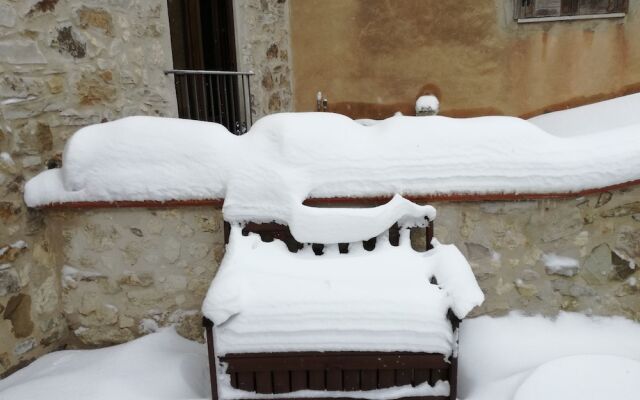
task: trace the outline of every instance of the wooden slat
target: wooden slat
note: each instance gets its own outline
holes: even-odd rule
[[[360,384],[362,390],[370,390],[377,389],[377,370],[361,370],[360,377]]]
[[[314,390],[325,390],[326,386],[325,371],[323,370],[312,370],[308,372],[309,376],[309,389]]]
[[[397,222],[389,228],[389,241],[392,246],[397,246],[399,245],[400,233],[400,229],[398,224]]]
[[[256,373],[255,377],[256,383],[256,392],[266,394],[273,394],[272,375],[269,371],[260,371]]]
[[[308,389],[307,375],[307,371],[291,371],[291,391],[295,391]]]
[[[315,255],[319,256],[323,254],[324,252],[324,246],[323,244],[313,243],[312,245],[312,249]]]
[[[242,390],[251,391],[255,390],[254,380],[255,382],[254,372],[239,372],[237,375],[237,387]]]
[[[347,391],[351,391],[360,390],[360,370],[343,370],[343,388]]]
[[[416,396],[412,397],[403,397],[394,400],[451,400],[446,396]],[[371,400],[366,398],[344,397],[338,397],[334,398],[331,398],[331,400]],[[304,398],[304,400],[327,400],[327,397],[320,397],[318,398]],[[293,399],[285,397],[281,398],[275,397],[268,400],[291,400]],[[238,399],[241,400],[255,400],[253,399]]]
[[[428,381],[430,376],[430,371],[429,369],[417,368],[419,369],[414,369],[413,377],[413,381],[412,382],[413,386],[416,386]]]
[[[458,362],[457,358],[451,358],[451,365],[449,371],[448,379],[450,386],[450,399],[456,400],[457,396],[457,378]]]
[[[326,372],[326,389],[329,390],[338,391],[343,390],[342,374],[342,370],[338,369],[328,369]]]
[[[433,369],[431,373],[431,379],[430,384],[434,385],[438,380],[447,381],[448,379],[448,370],[446,369]]]
[[[291,391],[289,371],[273,371],[273,393],[286,393]]]
[[[375,248],[377,239],[375,237],[368,240],[364,241],[363,242],[363,248],[368,251],[373,251]]]
[[[285,370],[289,371],[298,370],[322,370],[337,365],[344,369],[360,369],[364,370],[371,369],[401,369],[424,368],[448,368],[449,365],[441,354],[415,353],[402,352],[394,353],[354,352],[294,352],[290,353],[261,353],[231,354],[221,357],[221,361],[228,363],[227,371],[231,372]]]
[[[432,242],[434,234],[434,222],[430,220],[426,228],[426,249],[427,251],[432,249],[433,247]]]
[[[238,374],[236,373],[230,373],[229,376],[230,374],[231,383],[232,387],[237,388],[238,388]]]
[[[395,377],[396,385],[399,386],[407,385],[411,384],[413,377],[413,370],[411,369],[399,369],[395,371]]]
[[[206,335],[206,339],[208,352],[208,356],[209,360],[213,360],[209,364],[209,371],[210,385],[212,393],[212,400],[217,400],[217,378],[216,361],[213,334],[213,322],[206,318],[203,318],[203,326],[205,327]]]
[[[380,369],[376,372],[378,372],[378,380],[377,385],[379,389],[386,388],[394,386],[395,382],[395,371],[392,369]]]

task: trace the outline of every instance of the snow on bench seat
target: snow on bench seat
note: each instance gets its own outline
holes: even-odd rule
[[[386,240],[379,240],[371,253],[356,244],[350,244],[349,254],[339,254],[337,247],[326,247],[323,256],[317,256],[307,247],[297,253],[290,253],[283,242],[264,243],[256,233],[243,237],[240,226],[233,226],[224,259],[203,304],[203,314],[216,324],[216,350],[219,355],[234,353],[309,351],[405,351],[450,354],[455,340],[446,314],[450,308],[460,319],[483,301],[483,295],[464,257],[455,246],[438,244],[434,239],[435,249],[422,253],[412,250],[407,230],[403,228],[399,246],[394,247]],[[433,276],[438,280],[439,286],[428,283]]]

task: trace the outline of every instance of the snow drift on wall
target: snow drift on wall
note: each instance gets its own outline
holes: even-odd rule
[[[640,138],[638,124],[571,138],[558,138],[523,120],[509,117],[489,117],[462,119],[439,117],[393,117],[371,126],[363,126],[347,117],[330,113],[282,113],[261,118],[244,136],[235,136],[217,123],[150,117],[132,117],[80,129],[68,142],[63,155],[63,168],[43,172],[29,181],[25,188],[25,201],[32,207],[56,203],[83,201],[224,199],[225,218],[231,221],[274,220],[295,226],[295,220],[321,219],[322,215],[300,205],[307,198],[389,196],[395,194],[413,195],[576,192],[640,179]]]

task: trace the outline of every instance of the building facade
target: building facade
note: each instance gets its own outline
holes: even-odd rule
[[[44,353],[68,346],[99,346],[127,341],[163,325],[175,324],[186,337],[200,338],[199,304],[223,254],[221,210],[207,207],[145,209],[42,210],[28,209],[22,199],[24,183],[40,171],[60,165],[64,142],[80,127],[133,115],[179,116],[181,98],[177,97],[174,76],[165,72],[178,66],[175,29],[193,32],[172,6],[193,4],[192,0],[0,0],[0,377]],[[566,20],[565,1],[547,1],[534,17],[557,19],[545,22],[525,23],[513,17],[526,17],[513,1],[360,0],[221,0],[231,11],[225,25],[232,30],[234,59],[226,60],[239,71],[251,71],[251,112],[254,120],[266,114],[285,111],[315,111],[318,90],[328,99],[328,109],[357,118],[384,118],[398,111],[411,115],[416,97],[426,93],[440,97],[442,114],[456,116],[499,114],[524,116],[640,90],[640,42],[632,39],[640,37],[640,0],[631,0],[620,16],[611,9],[593,19]],[[639,293],[627,260],[640,262],[637,187],[561,200],[542,200],[510,204],[484,202],[436,205],[444,210],[436,231],[442,240],[457,243],[472,262],[489,300],[479,313],[501,313],[513,308],[551,314],[563,309],[640,318]],[[543,256],[552,252],[575,258],[590,272],[583,276],[558,276],[544,271]],[[203,32],[217,30],[203,14],[198,16]],[[592,13],[602,13],[595,2],[579,1],[593,5]]]

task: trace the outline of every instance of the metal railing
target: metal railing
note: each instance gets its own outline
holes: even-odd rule
[[[250,77],[255,74],[251,72],[221,71],[195,70],[166,70],[165,74],[174,74],[179,112],[181,118],[215,122],[222,124],[230,131],[238,135],[245,133],[252,124]]]

